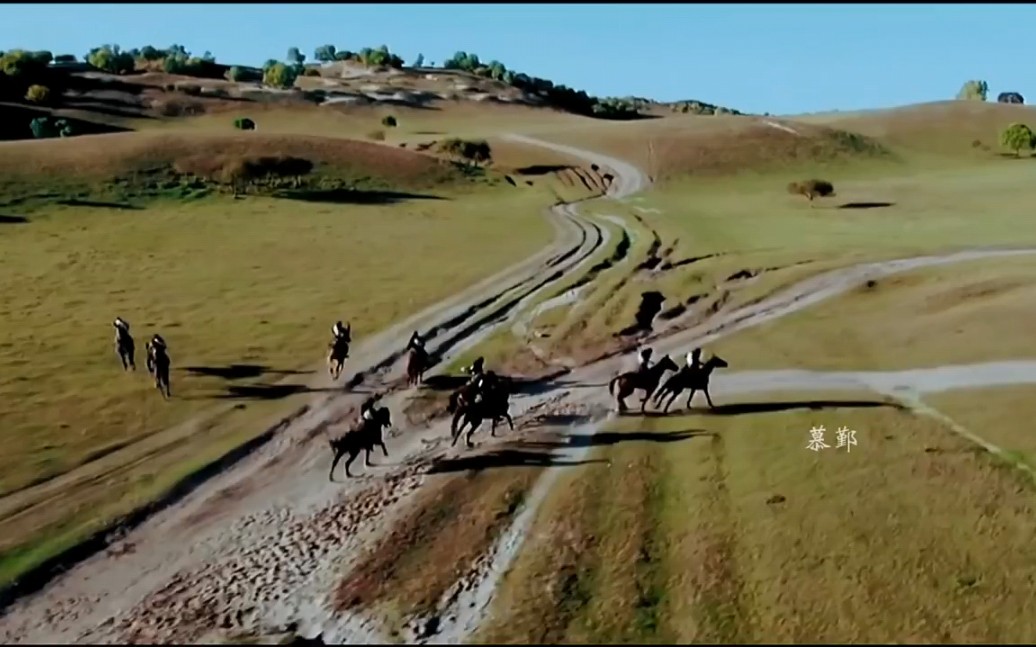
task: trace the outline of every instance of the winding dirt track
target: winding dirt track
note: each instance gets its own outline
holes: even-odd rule
[[[385,400],[402,428],[399,412],[410,393],[399,388],[402,370],[400,349],[412,329],[431,330],[429,348],[445,361],[494,331],[514,325],[531,301],[569,274],[579,270],[608,238],[608,231],[579,215],[576,205],[556,205],[550,213],[559,235],[551,249],[358,344],[347,370],[357,373],[353,391],[318,397],[265,446],[118,539],[107,550],[76,565],[39,591],[12,604],[0,618],[0,639],[7,643],[205,641],[212,631],[269,633],[292,623],[302,635],[322,634],[325,642],[386,642],[378,628],[365,620],[329,610],[328,595],[362,549],[390,526],[425,480],[429,458],[441,454],[448,439],[447,420],[402,430],[388,440],[391,456],[363,477],[329,484],[326,471],[330,460],[322,431],[350,417],[370,390],[396,389]],[[725,314],[694,329],[664,333],[651,342],[658,350],[673,351],[793,312],[879,276],[923,266],[1010,254],[1032,253],[1036,250],[978,250],[971,252],[850,267],[816,276],[758,303]],[[732,372],[716,378],[716,392],[825,387],[845,383],[886,391],[902,385],[916,390],[1036,381],[1036,362],[927,373],[886,375],[791,372]],[[561,467],[551,467],[544,472],[477,578],[445,616],[435,641],[454,642],[465,638],[483,619],[498,578],[521,547],[523,536]],[[614,357],[577,369],[534,393],[517,396],[512,407],[516,420],[531,410],[560,404],[581,409],[590,421],[570,434],[590,434],[610,416],[607,393],[599,385],[621,368],[626,358]],[[543,146],[610,168],[616,178],[608,194],[617,199],[645,188],[645,175],[623,161],[517,135],[511,138]],[[573,442],[567,456],[574,458],[589,451],[590,443]]]

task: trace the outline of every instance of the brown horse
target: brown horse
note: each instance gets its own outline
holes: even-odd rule
[[[666,354],[653,366],[644,372],[625,372],[612,379],[609,383],[609,393],[614,395],[619,413],[627,410],[624,400],[638,389],[646,392],[641,404],[641,413],[646,413],[646,404],[657,387],[659,382],[666,371],[677,371],[679,366]]]
[[[413,386],[423,382],[423,376],[429,365],[429,357],[427,352],[416,348],[411,348],[408,353],[408,359],[406,367],[407,382],[408,386]]]
[[[346,477],[352,477],[349,468],[361,451],[365,451],[365,467],[371,467],[370,458],[371,453],[374,448],[380,446],[385,456],[388,457],[387,449],[383,441],[382,430],[391,426],[391,418],[389,410],[385,407],[380,407],[373,410],[371,419],[362,419],[361,423],[349,430],[342,436],[338,438],[328,438],[333,454],[333,459],[329,475],[329,480],[333,481],[333,473],[335,468],[345,454],[350,454],[345,465]]]
[[[337,380],[341,373],[345,362],[349,355],[349,346],[351,342],[351,323],[345,327],[345,334],[340,337],[336,337],[329,345],[329,354],[327,359],[330,375],[333,380]]]
[[[461,432],[465,426],[471,425],[465,438],[468,448],[474,447],[470,437],[486,418],[491,421],[491,436],[495,437],[495,431],[498,421],[506,420],[511,430],[514,430],[513,420],[509,413],[509,392],[505,384],[499,383],[484,395],[482,400],[468,403],[462,399],[458,400],[457,408],[451,426],[452,443],[450,447],[455,446]]]
[[[688,398],[686,407],[690,409],[692,400],[695,393],[700,390],[704,392],[710,408],[714,408],[708,389],[710,377],[714,369],[728,367],[728,363],[720,357],[714,355],[697,369],[685,367],[668,379],[658,391],[654,399],[654,404],[658,407],[666,396],[670,396],[662,412],[668,412],[669,408],[673,402],[683,390],[690,389],[690,394]]]

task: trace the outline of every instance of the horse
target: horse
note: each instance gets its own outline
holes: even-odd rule
[[[147,360],[147,367],[149,372],[155,379],[155,385],[166,400],[171,396],[170,379],[169,377],[171,360],[165,348],[146,342]]]
[[[470,425],[465,441],[469,449],[474,447],[470,437],[486,418],[491,422],[491,436],[496,437],[495,432],[498,420],[506,420],[511,430],[514,430],[513,420],[509,413],[509,393],[504,385],[498,385],[485,394],[482,400],[466,403],[457,410],[451,425],[452,442],[451,447],[455,446],[461,432],[466,425]]]
[[[666,354],[653,366],[643,372],[625,372],[613,378],[609,383],[609,393],[614,395],[620,413],[627,410],[624,400],[638,389],[646,392],[641,404],[641,413],[646,413],[646,404],[657,387],[660,380],[666,371],[677,371],[679,366]]]
[[[408,353],[408,359],[406,367],[407,383],[408,386],[413,386],[423,382],[423,374],[427,370],[429,363],[429,356],[426,350],[415,348],[411,348]]]
[[[710,359],[695,369],[686,366],[667,380],[655,396],[654,401],[657,408],[666,396],[670,396],[662,412],[667,412],[672,403],[683,390],[690,389],[690,395],[687,401],[687,409],[691,409],[691,402],[695,393],[699,390],[703,391],[707,399],[710,408],[714,408],[708,389],[710,377],[714,369],[728,367],[728,363],[714,354]]]
[[[133,338],[126,327],[120,326],[115,326],[115,346],[116,352],[123,366],[124,370],[131,370],[135,371],[135,362],[134,358],[135,352],[135,343]]]
[[[329,344],[330,351],[327,359],[330,375],[333,380],[337,380],[344,366],[345,361],[349,355],[349,345],[351,342],[351,323],[345,327],[345,334],[341,336],[336,336],[334,340]]]
[[[336,466],[345,454],[350,455],[345,464],[346,477],[352,477],[349,468],[361,451],[365,451],[365,467],[371,467],[370,458],[371,452],[375,447],[380,446],[385,456],[389,456],[383,439],[382,430],[391,426],[391,416],[387,407],[379,407],[372,410],[372,419],[363,419],[359,425],[354,427],[338,438],[328,438],[333,454],[333,458],[328,480],[333,481],[333,473]]]

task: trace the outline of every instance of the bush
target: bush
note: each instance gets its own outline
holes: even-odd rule
[[[336,52],[336,48],[334,45],[328,44],[316,48],[314,54],[314,59],[321,62],[330,62],[335,60]]]
[[[256,129],[256,125],[254,121],[248,118],[239,118],[234,120],[234,127],[239,130],[247,130],[251,131]]]
[[[375,141],[384,141],[386,137],[384,130],[375,130],[367,134],[368,138]]]
[[[451,138],[441,142],[438,147],[439,152],[459,161],[476,165],[491,162],[492,157],[490,145],[484,140],[469,141],[455,138]]]
[[[187,84],[177,87],[182,92],[187,95],[196,97],[202,95],[202,89],[200,86],[192,84]]]
[[[0,54],[0,73],[9,77],[26,81],[38,79],[44,74],[49,61],[39,54],[23,50],[12,50]]]
[[[381,118],[381,124],[386,127],[397,127],[397,121],[394,116],[389,115]]]
[[[128,52],[123,52],[118,45],[103,45],[93,49],[86,55],[86,61],[91,65],[106,72],[113,74],[121,74],[135,70],[135,60],[132,54]]]
[[[50,90],[46,86],[35,84],[29,87],[25,97],[26,100],[38,104],[44,104],[48,102],[50,98]]]
[[[1019,92],[1002,92],[997,97],[997,103],[1024,104],[1024,98]]]
[[[988,94],[988,85],[985,81],[977,80],[971,80],[964,83],[956,98],[959,100],[970,100],[985,101]]]
[[[297,77],[297,72],[295,68],[281,63],[274,63],[273,65],[265,69],[263,75],[263,84],[272,87],[286,89],[293,86]]]
[[[826,180],[812,179],[799,182],[793,182],[788,185],[787,190],[792,194],[805,196],[811,203],[815,197],[829,197],[834,195],[834,188],[832,184]]]
[[[1031,150],[1036,147],[1036,137],[1033,132],[1027,125],[1019,123],[1014,123],[1007,127],[1001,134],[1000,141],[1002,146],[1014,152],[1017,157],[1022,149],[1026,149]]]
[[[35,138],[39,139],[61,137],[70,137],[75,135],[72,125],[63,119],[59,119],[55,120],[50,117],[37,117],[30,121],[30,128]]]
[[[77,62],[77,57],[74,55],[66,54],[55,56],[54,62],[59,63],[73,63]]]
[[[303,76],[308,77],[320,77],[321,75],[320,70],[316,68],[305,68],[303,71]]]
[[[252,69],[235,66],[231,66],[225,74],[225,79],[235,82],[260,82],[263,74]]]

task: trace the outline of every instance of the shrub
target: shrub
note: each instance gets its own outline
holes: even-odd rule
[[[123,52],[118,45],[103,45],[93,49],[86,55],[86,60],[90,65],[112,74],[122,74],[128,72],[133,71],[135,67],[135,60],[132,54],[128,52]]]
[[[970,100],[985,101],[988,94],[988,85],[985,81],[977,80],[970,80],[964,83],[957,96],[957,100]]]
[[[251,131],[256,129],[256,125],[254,121],[249,118],[238,118],[234,120],[234,127],[239,130],[247,130]]]
[[[231,66],[225,74],[225,79],[235,82],[258,82],[262,81],[262,73],[249,68],[245,68],[238,66]]]
[[[1036,139],[1033,132],[1027,125],[1019,123],[1014,123],[1009,126],[1001,133],[1000,140],[1001,145],[1013,151],[1016,156],[1020,156],[1021,149],[1027,149],[1031,150],[1036,147]]]
[[[386,127],[397,127],[397,121],[394,116],[389,115],[381,118],[381,124]]]
[[[1024,98],[1019,92],[1002,92],[997,97],[997,103],[1024,104]]]
[[[330,62],[335,60],[336,52],[336,46],[329,44],[317,47],[314,52],[314,59],[321,62]]]
[[[55,56],[54,62],[59,63],[73,63],[77,62],[77,57],[74,55],[66,54]]]
[[[798,182],[793,182],[788,185],[787,190],[792,194],[805,196],[811,203],[815,197],[829,197],[834,195],[834,186],[829,182],[824,180],[814,179]]]
[[[0,74],[17,79],[31,80],[39,78],[44,72],[49,62],[32,52],[24,50],[11,50],[0,54]]]
[[[29,87],[25,97],[26,100],[34,103],[41,104],[47,103],[50,98],[50,90],[46,86],[35,84]]]
[[[384,141],[386,137],[384,130],[375,130],[367,134],[368,138],[375,141]]]
[[[492,157],[490,145],[484,140],[469,141],[455,138],[451,138],[441,142],[438,147],[439,152],[459,161],[476,165],[491,162]]]
[[[303,71],[303,76],[308,77],[320,77],[321,75],[320,70],[316,68],[305,68]]]
[[[189,96],[194,96],[196,97],[202,95],[202,89],[200,86],[192,84],[186,84],[178,87],[180,91]]]
[[[272,87],[286,89],[293,86],[297,77],[297,72],[295,68],[281,63],[276,63],[265,69],[263,75],[263,84]]]
[[[63,119],[59,119],[55,120],[50,117],[37,117],[30,121],[30,130],[32,131],[34,138],[41,139],[59,137],[70,137],[75,135],[73,126]]]

